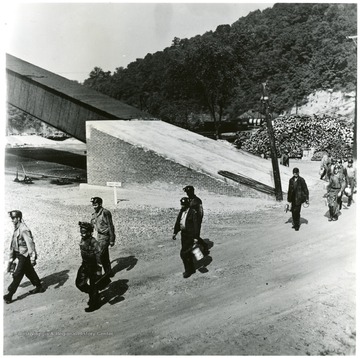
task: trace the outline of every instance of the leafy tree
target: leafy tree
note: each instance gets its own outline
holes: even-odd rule
[[[269,85],[272,110],[275,114],[285,112],[294,106],[303,104],[309,94],[321,89],[354,90],[356,86],[357,59],[353,44],[346,37],[357,33],[357,4],[323,3],[277,3],[271,8],[261,11],[257,10],[240,19],[231,25],[219,25],[217,29],[189,39],[174,38],[170,47],[132,62],[125,68],[117,68],[113,74],[104,71],[96,66],[84,84],[148,112],[152,115],[168,122],[191,128],[194,122],[187,119],[192,118],[199,118],[206,114],[214,120],[217,136],[220,132],[222,120],[238,118],[241,114],[251,110],[260,111],[260,84],[266,80]]]

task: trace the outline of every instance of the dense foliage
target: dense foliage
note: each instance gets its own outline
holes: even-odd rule
[[[260,111],[261,82],[267,81],[270,91],[271,111],[276,115],[284,112],[295,105],[300,105],[313,91],[328,89],[350,91],[356,88],[356,53],[354,44],[348,36],[357,35],[357,5],[336,3],[280,3],[263,11],[255,11],[231,25],[219,25],[216,30],[188,39],[174,38],[170,47],[130,63],[127,68],[119,67],[112,73],[104,71],[96,66],[84,84],[145,111],[158,118],[185,128],[195,129],[199,127],[204,116],[212,118],[218,131],[221,120],[234,120],[249,110]]]

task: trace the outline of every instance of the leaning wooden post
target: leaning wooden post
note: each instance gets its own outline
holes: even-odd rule
[[[269,115],[269,98],[267,88],[267,82],[262,83],[262,94],[261,101],[264,106],[265,110],[265,114],[270,144],[273,171],[275,187],[275,192],[276,200],[281,201],[283,200],[283,195],[282,191],[280,174],[278,161],[277,156],[275,141],[274,133],[271,119]]]

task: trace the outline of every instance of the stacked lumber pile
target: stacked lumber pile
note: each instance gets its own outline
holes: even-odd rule
[[[302,150],[314,148],[314,154],[311,160],[320,160],[324,150],[327,150],[331,156],[338,158],[343,158],[351,155],[352,151],[354,130],[353,123],[349,123],[348,119],[336,117],[336,118],[327,115],[319,116],[304,116],[295,115],[287,117],[279,117],[273,121],[273,127],[276,147],[278,152],[279,157],[283,151],[287,150],[291,158],[302,157]],[[241,149],[257,155],[261,155],[270,156],[270,145],[266,123],[255,132],[253,132],[249,138],[242,142]]]

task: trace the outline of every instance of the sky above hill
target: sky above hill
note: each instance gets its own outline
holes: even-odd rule
[[[252,3],[242,1],[223,3],[218,2],[196,3],[174,3],[170,1],[163,3],[132,2],[84,3],[60,2],[62,3],[44,2],[32,3],[28,2],[6,1],[3,26],[4,48],[5,52],[38,66],[72,80],[83,82],[95,67],[100,67],[105,71],[113,71],[118,67],[125,67],[138,58],[143,58],[149,53],[154,53],[170,46],[174,37],[189,38],[210,31],[214,31],[218,25],[231,24],[252,11],[261,10],[274,6],[271,2]]]

